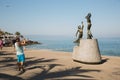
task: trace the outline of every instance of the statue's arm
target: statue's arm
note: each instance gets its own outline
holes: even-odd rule
[[[82,24],[82,31],[84,27],[83,21]]]
[[[77,29],[76,35],[77,37],[78,31]]]

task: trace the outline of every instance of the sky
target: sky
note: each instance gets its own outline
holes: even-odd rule
[[[17,31],[18,31],[23,35],[48,35],[67,36],[75,36],[77,29],[78,25],[81,25],[82,20],[84,23],[84,37],[86,37],[87,26],[87,22],[85,18],[85,16],[89,13],[93,14],[92,15],[91,18],[92,28],[91,26],[91,31],[94,37],[120,37],[120,0],[0,0],[0,29],[13,33],[14,33]]]

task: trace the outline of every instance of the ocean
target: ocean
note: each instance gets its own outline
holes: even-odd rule
[[[75,38],[71,37],[61,36],[48,36],[32,35],[28,35],[24,37],[29,38],[27,39],[37,41],[43,44],[38,44],[26,46],[26,48],[31,49],[47,49],[57,51],[72,52],[73,52],[73,47],[77,45],[76,44],[72,42],[75,41]],[[98,40],[99,47],[101,55],[116,56],[120,56],[120,38],[97,38]]]

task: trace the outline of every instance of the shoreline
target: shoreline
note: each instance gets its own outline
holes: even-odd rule
[[[44,50],[57,52],[62,52],[71,53],[71,55],[73,51],[66,51],[60,50],[62,51],[50,49],[37,49],[27,48],[27,50]],[[116,55],[104,55],[100,53],[102,57],[103,56],[107,56],[116,57],[120,57],[120,56]]]
[[[73,61],[72,58],[72,52],[65,52],[49,50],[45,49],[38,50],[30,49],[32,50],[26,49],[25,52],[26,60],[25,64],[26,71],[23,73],[19,73],[21,72],[17,71],[16,62],[16,56],[13,47],[6,47],[5,49],[4,47],[2,51],[0,51],[0,80],[37,80],[74,80],[119,80],[120,78],[120,70],[119,66],[120,66],[119,60],[120,62],[120,57],[116,56],[104,56],[102,55],[101,54],[103,63],[99,64],[86,64],[78,62]],[[67,53],[69,54],[66,54]]]

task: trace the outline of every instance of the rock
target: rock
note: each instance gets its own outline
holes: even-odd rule
[[[26,40],[26,45],[30,45],[37,44],[42,44],[37,41],[28,40],[27,42]]]

